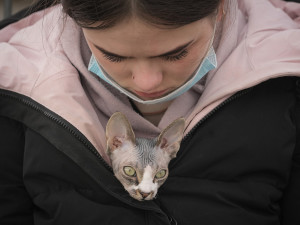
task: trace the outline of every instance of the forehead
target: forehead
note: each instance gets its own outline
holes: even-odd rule
[[[113,52],[117,52],[121,54],[127,55],[129,51],[135,51],[140,49],[143,52],[164,52],[164,50],[168,50],[187,42],[200,39],[206,40],[210,37],[213,26],[210,18],[206,18],[187,25],[176,28],[163,28],[148,24],[138,19],[131,18],[123,21],[120,23],[108,29],[99,30],[83,28],[84,33],[87,41],[97,45],[108,49]]]
[[[158,153],[155,148],[156,141],[152,139],[141,139],[137,138],[136,141],[136,153],[138,165],[143,168],[147,165],[155,165],[158,157]]]
[[[153,168],[166,167],[168,163],[169,157],[166,152],[162,151],[162,150],[157,148],[155,139],[141,139],[137,138],[136,141],[136,149],[135,147],[137,159],[138,165],[139,167],[144,168],[148,165],[152,166]]]

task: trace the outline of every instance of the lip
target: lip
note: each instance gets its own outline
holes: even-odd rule
[[[135,93],[136,94],[141,97],[146,98],[156,98],[164,96],[168,91],[170,89],[166,89],[162,91],[148,93],[144,92],[134,91]]]

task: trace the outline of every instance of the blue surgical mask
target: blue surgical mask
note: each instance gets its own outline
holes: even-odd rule
[[[144,100],[135,95],[122,87],[107,74],[97,61],[93,54],[89,63],[88,70],[99,76],[100,78],[108,83],[135,101],[145,104],[153,104],[160,103],[172,100],[189,90],[192,87],[211,70],[216,68],[217,66],[216,53],[211,45],[205,57],[197,69],[193,74],[189,80],[181,86],[176,89],[165,96],[156,99],[150,100]]]

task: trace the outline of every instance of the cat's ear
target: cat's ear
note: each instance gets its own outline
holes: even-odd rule
[[[183,137],[184,130],[185,126],[185,121],[183,118],[179,118],[172,123],[166,128],[162,131],[158,138],[157,145],[157,146],[163,150],[168,152],[170,156],[170,158],[175,158],[178,151],[180,147],[180,143]]]
[[[135,136],[132,127],[127,119],[124,114],[120,112],[115,112],[110,118],[107,124],[106,129],[107,150],[109,154],[116,149],[122,146],[125,142],[130,141],[133,145],[135,142]]]

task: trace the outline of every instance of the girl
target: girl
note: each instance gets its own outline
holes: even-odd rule
[[[52,7],[34,14],[1,30],[0,35],[0,182],[0,224],[210,224],[244,224],[299,224],[300,190],[300,43],[299,4],[267,0],[194,0],[176,1],[150,0],[61,0],[54,3]],[[186,122],[184,137],[176,159],[171,161],[169,177],[153,201],[137,201],[130,197],[113,175],[106,151],[105,127],[110,116],[118,110],[126,115],[138,137],[155,137],[172,121],[179,117],[184,117]]]

